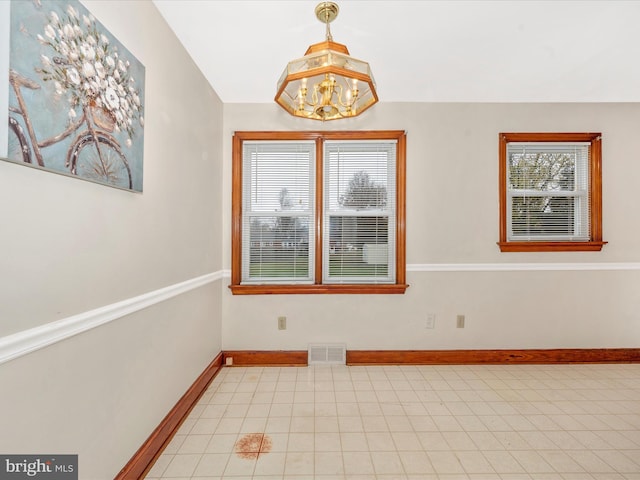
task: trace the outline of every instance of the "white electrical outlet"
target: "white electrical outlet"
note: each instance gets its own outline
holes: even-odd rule
[[[456,324],[457,328],[464,328],[465,326],[465,316],[463,315],[457,315],[456,322],[457,322]]]
[[[434,329],[435,327],[436,314],[434,313],[428,313],[427,316],[425,327],[427,329]]]
[[[286,316],[279,316],[278,319],[278,330],[286,330],[286,320],[287,320]]]

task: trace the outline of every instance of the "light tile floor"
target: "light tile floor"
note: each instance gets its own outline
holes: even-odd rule
[[[611,365],[382,366],[374,367],[329,366],[270,368],[254,367],[223,368],[146,477],[151,479],[262,480],[383,480],[399,479],[424,480],[640,480],[640,364],[617,364]],[[262,433],[271,440],[270,452],[244,458],[236,452],[236,442],[249,433]]]

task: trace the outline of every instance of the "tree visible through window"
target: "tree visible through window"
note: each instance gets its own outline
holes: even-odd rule
[[[600,250],[603,245],[601,227],[601,183],[600,134],[592,134],[502,133],[500,137],[500,245],[501,251],[578,250]]]
[[[385,131],[381,132],[236,132],[234,138],[232,280],[230,287],[235,294],[262,293],[401,293],[405,291],[404,215],[404,168],[405,132]]]
[[[378,184],[371,179],[369,173],[365,170],[361,170],[354,173],[350,181],[345,194],[340,196],[339,202],[342,206],[359,209],[374,208],[379,208],[385,206],[387,202],[387,190],[384,185]]]
[[[577,153],[563,152],[540,152],[535,149],[529,154],[523,146],[521,152],[510,152],[508,163],[508,188],[513,194],[511,204],[511,238],[528,237],[583,237],[588,240],[588,218],[583,222],[576,222],[576,203],[582,201],[579,195],[587,195],[586,175],[583,176],[580,187],[576,192],[576,173]],[[586,164],[577,170],[581,172],[586,169]],[[584,150],[575,146],[574,150]],[[526,192],[533,192],[527,196]],[[586,214],[588,209],[583,209]]]

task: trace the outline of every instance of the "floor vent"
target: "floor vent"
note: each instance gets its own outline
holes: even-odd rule
[[[346,344],[310,344],[308,351],[308,365],[329,364],[339,364],[346,365]]]

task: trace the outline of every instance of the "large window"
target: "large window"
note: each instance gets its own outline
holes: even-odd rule
[[[597,133],[500,133],[500,172],[500,247],[502,251],[569,251],[600,250],[606,242],[602,242],[601,173],[601,135]]]
[[[235,294],[299,293],[403,293],[407,287],[405,283],[405,134],[401,131],[375,131],[365,132],[235,132],[233,144],[232,266],[231,290]]]

